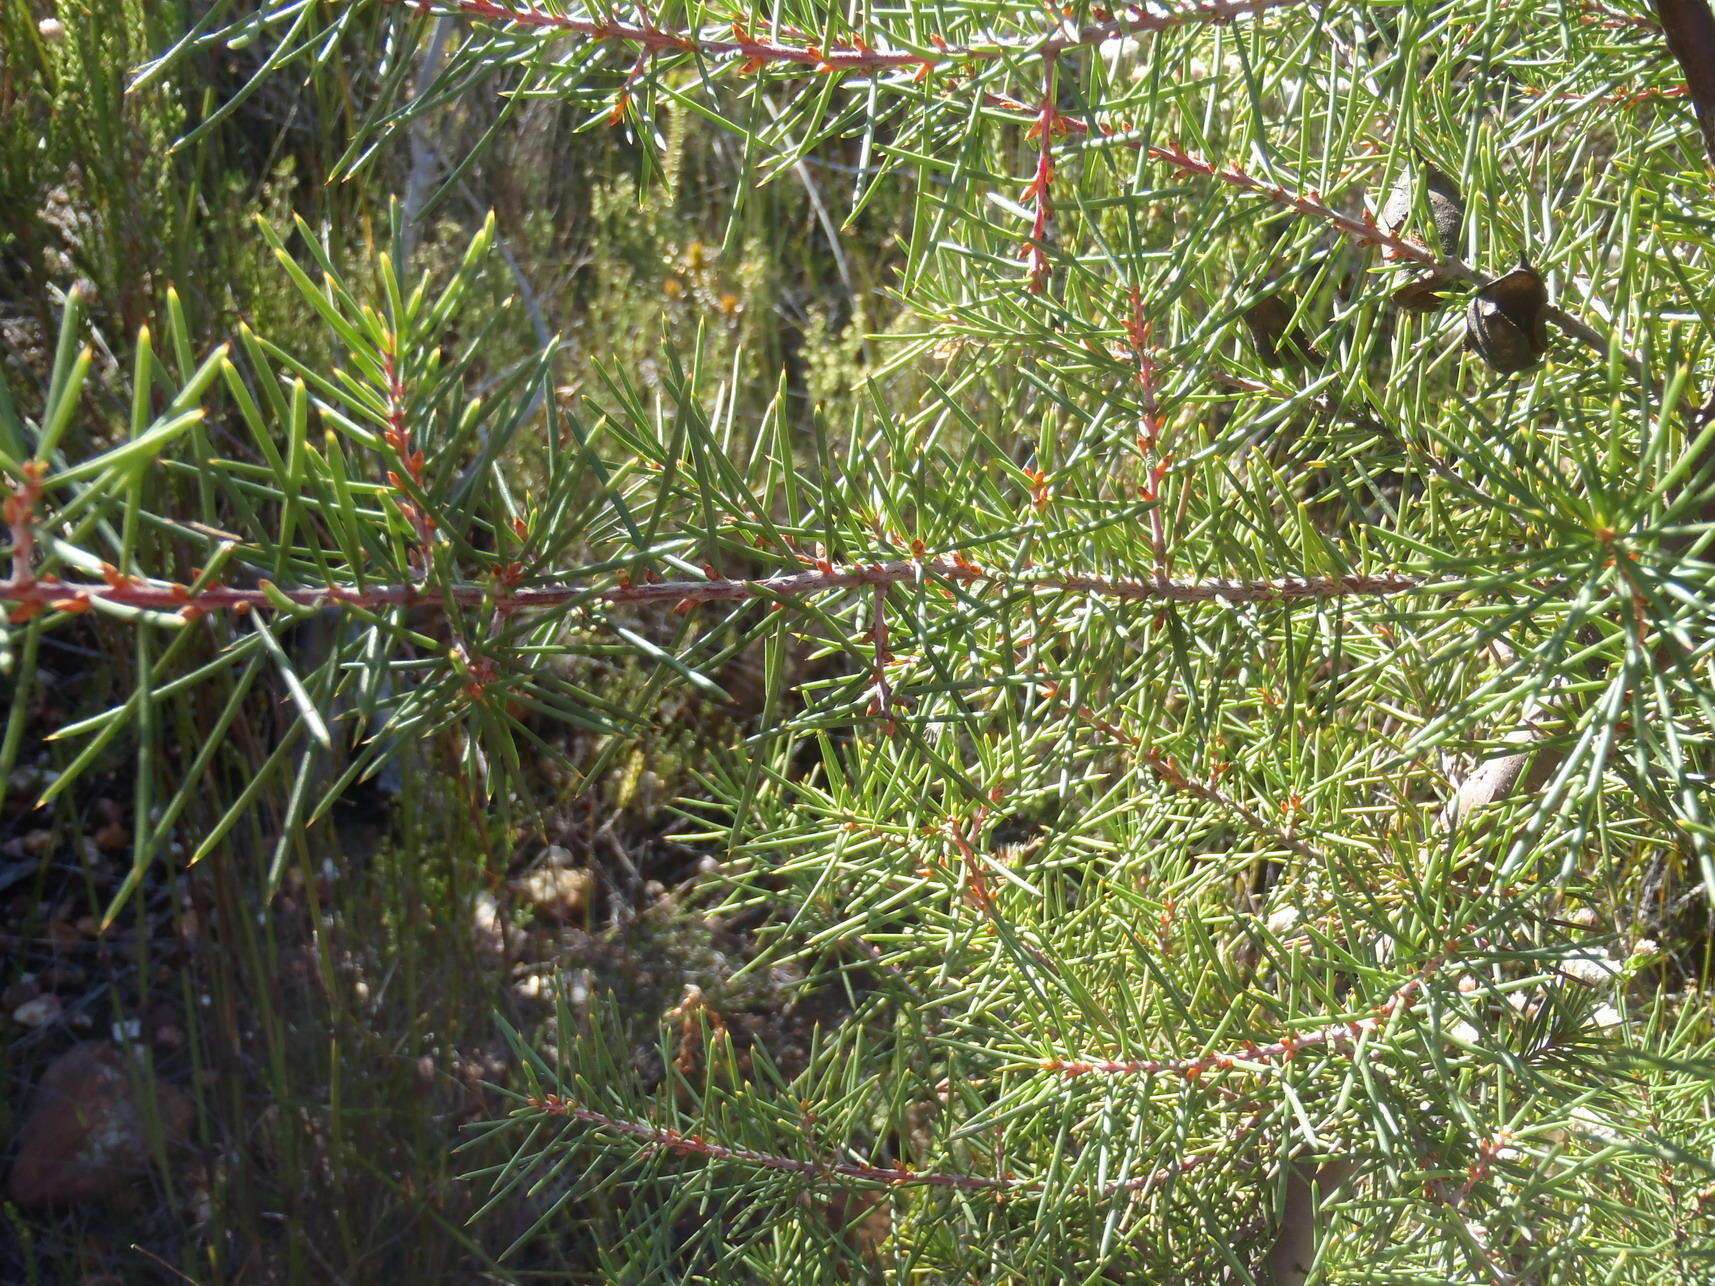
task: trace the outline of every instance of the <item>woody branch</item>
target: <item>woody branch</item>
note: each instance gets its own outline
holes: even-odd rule
[[[1054,170],[1053,141],[1057,126],[1056,91],[1057,51],[1050,49],[1043,54],[1043,88],[1038,117],[1028,136],[1038,142],[1038,155],[1034,175],[1024,194],[1033,211],[1033,221],[1024,254],[1027,264],[1027,288],[1031,294],[1041,293],[1046,285],[1049,272],[1048,246],[1053,220],[1052,185]]]
[[[1126,323],[1126,331],[1135,364],[1142,405],[1137,444],[1146,466],[1145,478],[1140,487],[1141,497],[1150,503],[1151,540],[1158,572],[1165,576],[1168,566],[1167,540],[1161,506],[1161,485],[1172,458],[1160,450],[1164,423],[1158,394],[1156,363],[1157,355],[1152,342],[1152,327],[1145,315],[1141,292],[1134,286],[1129,297],[1130,309]]]
[[[549,608],[575,602],[696,604],[717,601],[776,600],[829,590],[940,581],[991,585],[1023,591],[1063,592],[1132,601],[1273,604],[1352,597],[1378,597],[1414,591],[1435,592],[1454,589],[1402,573],[1248,580],[1206,580],[1138,579],[1046,571],[1013,573],[984,568],[966,560],[913,560],[834,566],[755,579],[663,580],[604,588],[568,583],[498,589],[492,585],[461,583],[439,588],[410,584],[248,588],[214,584],[193,591],[187,585],[128,577],[107,568],[104,583],[15,574],[0,582],[0,603],[12,604],[14,620],[49,608],[73,612],[87,609],[95,601],[148,610],[248,611],[279,606],[282,601],[305,608],[345,604],[368,608],[395,606],[488,605],[507,611]]]
[[[1043,1059],[1041,1068],[1070,1077],[1098,1074],[1145,1076],[1164,1075],[1194,1081],[1212,1072],[1235,1070],[1261,1070],[1274,1063],[1290,1061],[1299,1051],[1324,1046],[1351,1052],[1360,1040],[1384,1028],[1395,1015],[1409,1011],[1423,989],[1426,976],[1440,961],[1433,962],[1414,974],[1391,993],[1385,1001],[1363,1017],[1286,1035],[1269,1044],[1246,1043],[1235,1050],[1218,1051],[1191,1058],[1165,1059]]]
[[[743,70],[756,71],[768,66],[799,67],[819,72],[910,70],[923,77],[940,70],[1036,55],[1048,64],[1051,84],[1053,61],[1060,53],[1122,37],[1165,31],[1189,25],[1220,23],[1302,2],[1298,0],[1216,0],[1163,13],[1150,13],[1140,4],[1081,29],[1063,26],[1032,38],[957,45],[936,37],[930,51],[895,47],[889,37],[874,33],[885,48],[858,32],[825,46],[806,39],[761,38],[735,22],[730,28],[662,29],[647,18],[625,21],[496,0],[386,0],[480,21],[570,33],[592,40],[627,45],[649,54],[693,54],[706,59],[738,59]],[[1395,257],[1433,266],[1442,277],[1474,284],[1484,279],[1479,270],[1455,258],[1444,258],[1423,244],[1384,231],[1368,213],[1359,219],[1331,208],[1316,192],[1296,194],[1230,167],[1224,169],[1169,144],[1151,144],[1126,136],[1129,131],[1111,124],[1100,131],[1107,140],[1143,149],[1154,159],[1265,197],[1304,216],[1319,219],[1355,241],[1386,247]],[[1051,105],[1036,111],[1033,128],[1045,140],[1030,191],[1037,193],[1032,233],[1027,252],[1031,290],[1039,290],[1044,271],[1044,239],[1051,214],[1044,168],[1051,177],[1053,163],[1046,141],[1053,134],[1090,135],[1090,123],[1056,112]],[[1605,355],[1611,338],[1561,308],[1549,306],[1545,317],[1567,334]],[[1659,387],[1638,355],[1622,350],[1621,362],[1651,389]],[[987,101],[1010,108],[1014,100],[986,93]]]
[[[628,45],[659,54],[694,53],[702,57],[738,59],[754,70],[771,64],[806,67],[819,72],[909,70],[927,73],[941,67],[1000,61],[1021,56],[1048,55],[1128,36],[1165,31],[1189,25],[1219,23],[1303,2],[1299,0],[1214,0],[1161,13],[1131,4],[1123,16],[1110,15],[1082,29],[1065,24],[1033,37],[958,46],[938,39],[929,50],[894,47],[894,41],[877,32],[873,41],[855,32],[842,43],[823,46],[788,30],[785,39],[758,37],[736,23],[724,28],[672,29],[659,27],[646,18],[630,21],[498,0],[387,0],[394,3],[478,21],[563,32],[597,41]]]
[[[1264,198],[1305,217],[1316,219],[1360,244],[1383,247],[1396,259],[1412,261],[1432,268],[1440,278],[1478,285],[1487,278],[1464,260],[1440,256],[1432,248],[1382,228],[1367,209],[1362,217],[1351,216],[1331,207],[1316,190],[1296,194],[1280,185],[1271,185],[1234,167],[1222,167],[1170,144],[1149,144],[1116,132],[1106,137],[1122,144],[1143,149],[1149,156],[1184,172],[1210,177],[1225,184]],[[1552,305],[1544,309],[1544,316],[1563,332],[1601,354],[1607,354],[1613,338],[1564,310]],[[1620,362],[1649,389],[1658,392],[1660,387],[1639,355],[1621,349]],[[1072,132],[1088,133],[1088,127],[1080,121]]]
[[[811,1161],[725,1145],[693,1133],[616,1117],[582,1106],[555,1094],[528,1099],[529,1109],[544,1115],[564,1117],[640,1142],[646,1150],[697,1157],[816,1180],[879,1184],[894,1187],[930,1187],[1001,1194],[1042,1192],[1049,1184],[1043,1178],[917,1170],[903,1166],[879,1166],[849,1161]],[[1187,1155],[1142,1176],[1121,1180],[1091,1190],[1089,1196],[1104,1197],[1146,1191],[1207,1165],[1233,1145],[1256,1131],[1261,1119],[1253,1115],[1220,1148]]]

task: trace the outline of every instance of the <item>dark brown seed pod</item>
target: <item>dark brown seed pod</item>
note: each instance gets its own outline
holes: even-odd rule
[[[1471,299],[1466,316],[1467,346],[1498,373],[1515,373],[1530,369],[1545,357],[1548,345],[1547,320],[1548,292],[1543,278],[1522,258],[1518,267],[1508,274],[1485,283]]]
[[[1266,295],[1245,309],[1241,316],[1264,365],[1276,370],[1293,365],[1320,365],[1326,358],[1316,350],[1302,327],[1291,325],[1297,307],[1292,298],[1277,292]]]
[[[1426,239],[1431,248],[1443,256],[1456,254],[1464,221],[1464,202],[1457,183],[1448,175],[1418,154],[1415,167],[1402,174],[1382,210],[1380,225],[1391,233],[1397,233],[1407,225],[1416,207],[1420,187],[1431,218],[1431,234]]]
[[[1422,178],[1437,242],[1436,249],[1444,256],[1455,255],[1459,249],[1464,220],[1464,204],[1461,192],[1452,178],[1432,165],[1424,164],[1422,168]]]
[[[1448,290],[1454,285],[1452,279],[1430,272],[1411,281],[1393,291],[1389,297],[1391,303],[1399,309],[1416,312],[1431,312],[1440,309],[1449,302]]]

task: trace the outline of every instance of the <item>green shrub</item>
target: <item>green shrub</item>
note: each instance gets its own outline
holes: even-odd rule
[[[129,441],[91,459],[56,450],[85,370],[72,317],[40,415],[4,426],[15,572],[2,583],[25,672],[41,633],[89,609],[133,622],[133,696],[77,731],[139,746],[139,816],[166,835],[207,766],[153,751],[158,706],[207,678],[277,676],[292,703],[254,780],[286,782],[275,865],[348,784],[430,737],[504,823],[545,756],[588,780],[633,754],[667,686],[736,708],[734,665],[761,675],[749,718],[717,753],[666,740],[682,808],[723,855],[705,909],[755,940],[659,1016],[659,1058],[636,1057],[637,1013],[567,977],[551,1031],[507,1030],[527,1074],[471,1175],[579,1237],[573,1269],[620,1281],[1694,1281],[1709,1259],[1708,773],[1712,487],[1707,173],[1662,30],[1644,12],[1583,4],[1246,2],[1064,14],[999,1],[865,11],[798,1],[752,16],[688,3],[632,17],[474,0],[385,9],[399,49],[439,41],[435,75],[414,87],[395,53],[350,156],[361,162],[491,77],[628,139],[661,166],[590,197],[607,281],[584,315],[585,374],[556,396],[550,347],[516,366],[490,362],[491,222],[452,271],[418,283],[381,257],[365,290],[305,224],[292,245],[263,227],[328,340],[241,331],[231,353],[159,363],[141,347]],[[855,333],[792,374],[762,312],[787,300],[779,239],[742,221],[749,180],[792,183],[801,163],[839,177],[834,242],[890,198],[909,203],[896,274],[847,268]],[[736,206],[717,273],[673,193],[690,112],[729,132]],[[366,6],[275,4],[229,31],[323,68]],[[288,621],[328,607],[344,615],[324,658],[301,666],[281,639]],[[136,556],[140,531],[166,533],[202,571],[177,587]],[[197,517],[152,512],[146,473],[195,477]],[[249,458],[214,450],[192,409],[220,392]],[[708,961],[693,920],[666,917],[647,940]],[[655,292],[669,335],[657,349],[620,333]],[[209,854],[253,801],[244,794],[189,846]],[[603,749],[573,764],[543,727],[575,727]],[[741,1022],[781,989],[798,1024]],[[836,422],[807,396],[858,392]]]

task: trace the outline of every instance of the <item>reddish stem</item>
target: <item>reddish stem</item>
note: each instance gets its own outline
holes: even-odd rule
[[[37,507],[40,501],[46,465],[39,461],[29,461],[23,467],[24,476],[4,503],[3,509],[12,547],[12,581],[19,584],[32,584],[35,561],[35,527]]]
[[[396,469],[389,471],[387,480],[397,493],[395,502],[410,524],[416,539],[413,557],[421,574],[427,574],[429,562],[429,548],[436,525],[410,497],[403,480],[408,477],[422,491],[425,463],[423,453],[415,448],[407,418],[406,391],[399,371],[393,343],[390,337],[383,356],[388,426],[383,438],[395,454]]]
[[[575,1104],[555,1094],[528,1100],[530,1108],[541,1113],[569,1118],[641,1142],[645,1149],[692,1156],[813,1179],[844,1180],[901,1187],[915,1186],[1001,1193],[1042,1191],[1049,1185],[1045,1179],[1002,1175],[997,1176],[916,1170],[902,1166],[878,1166],[855,1162],[826,1162],[810,1161],[724,1145],[695,1134],[612,1116]],[[1145,1175],[1095,1188],[1090,1195],[1103,1197],[1146,1191],[1204,1166],[1220,1154],[1220,1149],[1186,1156]],[[1257,1129],[1259,1119],[1253,1116],[1227,1143],[1229,1147]]]
[[[939,45],[934,53],[875,48],[856,35],[843,45],[824,48],[812,43],[757,38],[735,23],[727,35],[716,34],[717,29],[667,30],[650,23],[588,17],[490,0],[441,0],[427,7],[419,0],[391,0],[468,18],[571,33],[595,40],[634,45],[653,52],[695,52],[704,57],[741,58],[750,70],[773,64],[793,64],[824,72],[902,69],[931,70],[949,63],[983,63],[1030,55],[1051,56],[1072,48],[1097,45],[1118,37],[1164,31],[1190,25],[1217,23],[1303,2],[1299,0],[1214,0],[1165,13],[1149,13],[1139,4],[1127,15],[1077,29],[1062,28],[1031,39],[962,46]]]
[[[1652,17],[1620,11],[1596,0],[1580,0],[1578,7],[1584,10],[1583,22],[1614,28],[1636,28],[1655,33],[1660,33],[1660,26]]]
[[[1059,118],[1056,105],[1056,91],[1058,51],[1050,48],[1043,53],[1043,92],[1037,119],[1028,135],[1038,142],[1038,155],[1034,176],[1025,194],[1035,213],[1024,256],[1027,262],[1027,290],[1033,294],[1042,293],[1049,276],[1048,243],[1052,231],[1053,211],[1051,187],[1054,173],[1053,142]]]
[[[1529,96],[1550,98],[1555,101],[1578,102],[1588,102],[1625,107],[1638,105],[1647,102],[1686,97],[1689,91],[1683,86],[1614,91],[1609,93],[1593,95],[1571,91],[1552,92],[1529,86],[1520,86],[1520,91]]]
[[[1297,194],[1277,185],[1270,185],[1235,168],[1219,168],[1207,160],[1170,145],[1155,145],[1113,134],[1114,142],[1144,150],[1149,156],[1189,173],[1200,174],[1265,198],[1305,216],[1320,220],[1361,244],[1381,245],[1391,258],[1411,260],[1432,267],[1442,279],[1476,283],[1484,281],[1483,275],[1461,259],[1441,257],[1427,245],[1384,231],[1367,210],[1361,220],[1331,208],[1315,190]],[[1557,306],[1551,305],[1544,310],[1544,318],[1572,337],[1603,355],[1609,351],[1610,337]],[[1659,394],[1662,388],[1639,355],[1623,349],[1618,354],[1624,366],[1646,389]]]
[[[1447,274],[1475,279],[1478,274],[1462,265],[1444,261],[1428,246],[1388,232],[1380,227],[1368,212],[1360,219],[1343,213],[1328,205],[1318,192],[1294,193],[1278,185],[1270,185],[1234,167],[1220,168],[1203,158],[1170,145],[1127,143],[1131,146],[1142,146],[1149,156],[1189,173],[1208,176],[1228,185],[1264,196],[1277,204],[1303,215],[1321,220],[1360,243],[1384,246],[1396,257],[1439,267]]]
[[[1152,542],[1158,574],[1166,576],[1168,567],[1167,542],[1161,504],[1160,484],[1165,476],[1169,461],[1160,451],[1163,422],[1159,400],[1155,350],[1152,343],[1152,328],[1145,314],[1140,290],[1135,287],[1130,292],[1130,312],[1126,329],[1137,368],[1137,377],[1143,404],[1138,445],[1144,459],[1146,474],[1141,490],[1143,499],[1152,503],[1149,512]]]
[[[1104,1059],[1070,1060],[1052,1058],[1042,1061],[1043,1068],[1072,1078],[1092,1073],[1134,1075],[1170,1075],[1194,1081],[1211,1071],[1253,1068],[1269,1063],[1289,1061],[1299,1050],[1321,1046],[1350,1049],[1361,1037],[1379,1030],[1397,1013],[1412,1007],[1428,973],[1441,962],[1436,960],[1403,983],[1366,1017],[1287,1035],[1268,1045],[1245,1044],[1239,1051],[1214,1052],[1194,1058],[1155,1060],[1122,1060]]]
[[[274,591],[296,605],[316,607],[346,603],[362,607],[461,605],[489,604],[503,611],[549,608],[588,598],[610,603],[741,601],[795,596],[856,586],[886,586],[931,580],[994,584],[1017,589],[1055,590],[1131,601],[1261,603],[1283,603],[1360,596],[1382,596],[1433,588],[1421,578],[1397,573],[1243,581],[1177,581],[1164,578],[1136,579],[1049,572],[1013,573],[983,568],[967,561],[935,559],[827,567],[752,580],[724,578],[651,582],[599,590],[584,585],[554,584],[497,592],[490,586],[460,583],[442,590],[407,584],[373,586],[333,585]],[[133,608],[176,611],[192,605],[201,610],[268,609],[275,599],[265,590],[212,585],[192,594],[187,586],[114,577],[105,583],[14,576],[0,581],[0,603],[47,606],[59,600],[101,601]]]

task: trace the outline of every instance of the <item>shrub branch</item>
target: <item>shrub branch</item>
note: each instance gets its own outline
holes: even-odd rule
[[[1050,572],[1014,574],[980,567],[967,561],[904,561],[836,566],[757,579],[664,580],[599,589],[586,585],[560,583],[499,591],[494,586],[465,583],[436,588],[411,584],[246,588],[213,584],[194,591],[184,584],[137,580],[112,571],[104,583],[15,574],[0,581],[0,603],[12,604],[14,616],[48,608],[81,612],[97,601],[124,607],[172,611],[190,608],[206,611],[267,609],[285,602],[304,608],[347,604],[366,608],[488,605],[503,611],[548,608],[591,599],[614,604],[666,602],[678,605],[717,601],[772,600],[850,587],[880,587],[940,579],[968,584],[983,583],[1135,601],[1274,604],[1455,589],[1401,573],[1259,580],[1208,580],[1138,579]]]
[[[1043,1192],[1049,1181],[1038,1177],[922,1171],[903,1166],[879,1166],[858,1162],[817,1162],[725,1145],[696,1134],[613,1116],[577,1104],[557,1095],[528,1098],[528,1108],[544,1115],[564,1117],[641,1142],[645,1150],[697,1157],[816,1180],[904,1187],[926,1187],[1005,1194]],[[1260,1116],[1252,1116],[1220,1147],[1182,1157],[1146,1174],[1089,1189],[1087,1196],[1102,1198],[1147,1191],[1206,1166],[1259,1128]]]

